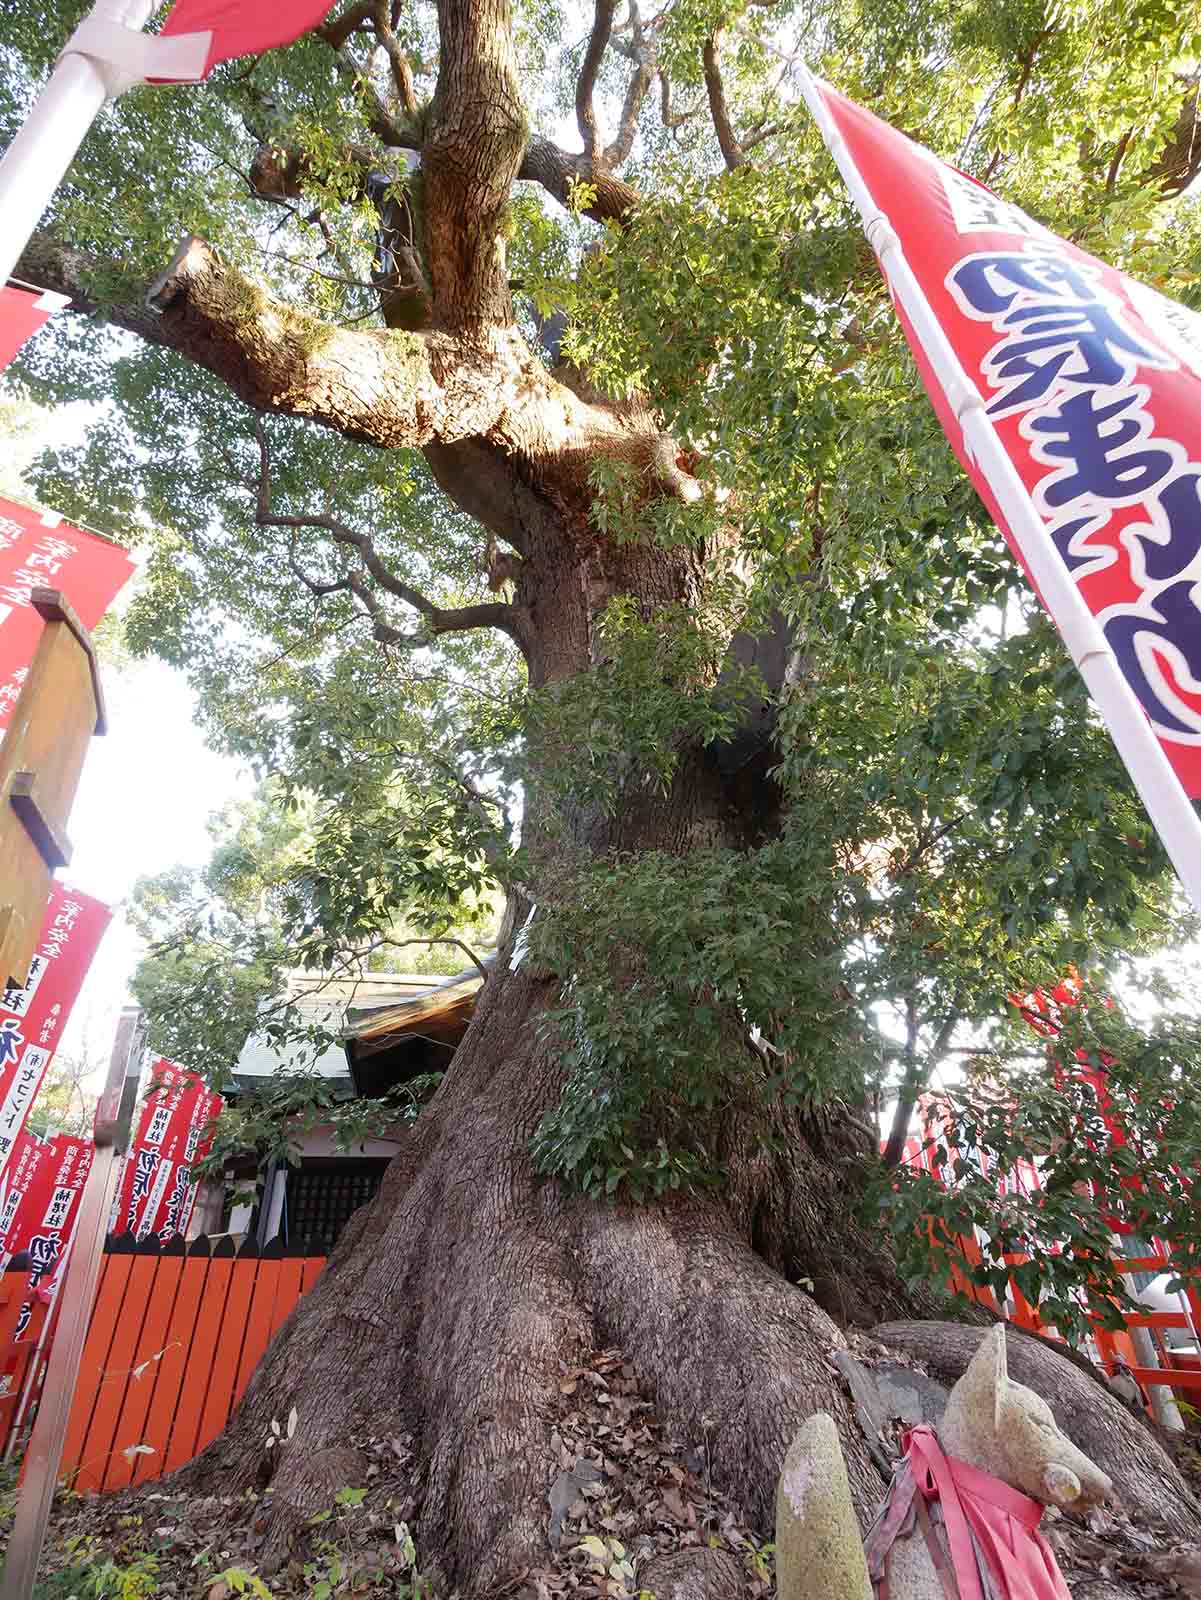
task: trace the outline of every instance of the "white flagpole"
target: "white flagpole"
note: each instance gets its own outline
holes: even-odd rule
[[[1108,728],[1152,822],[1196,910],[1201,914],[1201,823],[1103,633],[1052,542],[1045,525],[986,411],[985,401],[965,371],[948,336],[925,297],[885,212],[879,207],[858,170],[812,73],[801,67],[800,89],[856,205],[884,276],[923,347],[950,407],[963,430],[965,446],[988,482],[1043,599]]]
[[[106,101],[150,76],[179,81],[195,80],[203,74],[210,34],[179,35],[166,40],[140,32],[156,7],[156,0],[98,0],[68,41],[34,107],[0,161],[0,216],[3,220],[3,236],[0,240],[0,286],[7,280],[85,136]]]

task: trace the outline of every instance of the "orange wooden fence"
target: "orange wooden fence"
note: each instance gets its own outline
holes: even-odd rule
[[[288,1255],[277,1241],[260,1250],[253,1241],[236,1250],[231,1239],[174,1241],[161,1248],[156,1238],[136,1242],[126,1234],[110,1241],[105,1252],[62,1459],[63,1478],[81,1491],[120,1488],[156,1477],[187,1462],[219,1432],[242,1393],[269,1340],[324,1267],[326,1257]],[[3,1350],[27,1377],[30,1357],[8,1338],[9,1301],[0,1287],[0,1374],[4,1371]],[[20,1272],[5,1272],[3,1282],[14,1284],[12,1322],[15,1326],[26,1280]],[[8,1393],[0,1393],[0,1431],[12,1428]]]

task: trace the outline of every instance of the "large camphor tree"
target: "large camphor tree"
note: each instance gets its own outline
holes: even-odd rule
[[[395,1418],[416,1440],[420,1559],[466,1593],[494,1593],[546,1550],[552,1396],[583,1352],[619,1345],[673,1436],[704,1442],[717,1481],[766,1524],[783,1447],[805,1414],[833,1413],[862,1507],[882,1486],[830,1356],[848,1327],[955,1312],[912,1262],[913,1221],[880,1178],[876,1114],[899,1095],[899,1130],[937,1064],[985,1051],[996,1075],[1041,1044],[1003,1029],[1007,999],[1076,965],[1108,988],[1185,932],[1163,855],[1057,640],[940,435],[849,204],[795,96],[800,53],[847,91],[1059,230],[1182,299],[1198,298],[1198,24],[1192,7],[1151,0],[946,0],[598,1],[590,13],[543,0],[358,0],[289,50],[223,67],[202,88],[134,90],[100,118],[24,258],[21,276],[72,298],[15,370],[37,402],[94,401],[86,444],[41,460],[38,492],[66,514],[140,540],[147,559],[126,627],[129,644],[187,669],[213,741],[252,762],[306,818],[284,871],[257,877],[243,832],[222,858],[223,908],[202,905],[153,973],[160,1043],[220,1076],[287,963],[330,967],[396,932],[436,938],[503,887],[510,911],[470,1032],[320,1281],[272,1345],[228,1429],[188,1472],[225,1492],[271,1471],[277,1548],[332,1488],[354,1480],[345,1440]],[[12,0],[0,39],[6,128],[12,128],[82,9]],[[1086,1228],[1089,1202],[1067,1182],[1055,1203]],[[295,1435],[268,1456],[263,1440],[295,1408]],[[158,889],[177,917],[197,885]],[[1182,1060],[1143,1040],[1169,1080]],[[1176,1527],[1196,1526],[1174,1489]]]

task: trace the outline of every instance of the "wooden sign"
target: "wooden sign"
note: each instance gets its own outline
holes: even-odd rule
[[[105,731],[103,697],[91,638],[60,591],[34,587],[30,602],[46,624],[0,748],[0,983],[23,986],[36,945],[54,871],[70,862],[71,850],[65,829],[90,740]]]

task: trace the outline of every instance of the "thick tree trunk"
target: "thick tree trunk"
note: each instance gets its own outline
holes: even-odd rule
[[[886,1237],[868,1233],[854,1217],[856,1174],[875,1139],[839,1105],[816,1122],[776,1110],[773,1140],[762,1139],[762,1107],[727,1108],[712,1135],[728,1177],[722,1189],[646,1205],[595,1203],[535,1175],[529,1144],[542,1116],[559,1102],[564,1074],[553,1039],[538,1024],[559,993],[558,980],[524,964],[511,971],[504,950],[446,1079],[397,1156],[375,1200],[354,1218],[323,1276],[276,1338],[225,1433],[184,1473],[190,1487],[223,1491],[271,1478],[269,1559],[283,1559],[294,1534],[358,1474],[353,1439],[403,1434],[413,1439],[413,1499],[420,1562],[465,1596],[489,1596],[549,1553],[550,1487],[562,1466],[552,1442],[562,1379],[592,1351],[616,1345],[633,1367],[667,1434],[702,1452],[716,1485],[768,1534],[779,1463],[800,1421],[820,1409],[836,1418],[859,1511],[870,1514],[884,1489],[832,1356],[847,1343],[842,1329],[932,1313],[934,1306],[901,1287]],[[586,671],[597,658],[595,618],[612,593],[637,594],[648,616],[667,602],[695,604],[703,589],[706,552],[603,548],[566,530],[545,505],[525,520],[514,610],[535,687]],[[666,796],[647,789],[612,815],[598,809],[567,817],[570,850],[681,853],[717,842],[744,847],[764,829],[764,814],[704,750],[690,750]],[[272,1421],[283,1423],[294,1406],[299,1420],[292,1440],[267,1451]],[[562,834],[526,841],[534,861],[552,865]],[[730,1017],[730,1051],[750,1050],[739,1022]],[[531,832],[543,802],[530,792],[525,815]]]
[[[493,978],[445,1084],[395,1160],[375,1201],[355,1217],[326,1271],[273,1343],[227,1431],[187,1472],[192,1485],[230,1490],[272,1473],[277,1557],[303,1521],[355,1477],[347,1443],[358,1433],[408,1432],[417,1445],[418,1550],[466,1593],[483,1594],[545,1555],[548,1536],[548,1489],[555,1472],[549,1437],[561,1376],[591,1350],[617,1344],[634,1365],[672,1435],[706,1447],[715,1481],[766,1526],[780,1459],[799,1421],[818,1408],[832,1412],[843,1431],[852,1483],[865,1510],[882,1488],[829,1357],[846,1343],[834,1319],[787,1275],[810,1277],[866,1324],[913,1304],[890,1276],[886,1258],[847,1217],[845,1160],[850,1143],[831,1128],[778,1163],[744,1161],[726,1197],[682,1198],[654,1207],[593,1204],[535,1177],[527,1149],[537,1121],[560,1091],[560,1067],[536,1025],[555,985],[522,969]],[[271,1420],[283,1421],[295,1405],[299,1421],[291,1443],[267,1452]]]

